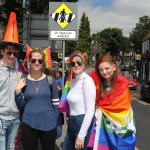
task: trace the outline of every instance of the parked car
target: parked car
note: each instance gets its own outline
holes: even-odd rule
[[[150,81],[148,82],[144,82],[146,83],[141,84],[141,99],[144,100],[150,100]]]
[[[133,77],[132,75],[126,75],[128,76],[124,76],[128,81],[128,83],[129,89],[133,89],[136,90],[137,88],[137,82]]]

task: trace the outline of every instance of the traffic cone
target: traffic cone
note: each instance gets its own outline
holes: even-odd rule
[[[24,45],[20,43],[19,44],[18,35],[17,22],[16,18],[16,14],[15,12],[11,12],[9,18],[5,33],[4,38],[5,39],[1,42],[0,43],[2,45],[16,45],[19,49],[23,49]]]

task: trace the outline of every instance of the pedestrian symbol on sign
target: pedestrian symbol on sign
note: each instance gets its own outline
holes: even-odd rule
[[[65,9],[63,9],[60,14],[61,15],[59,19],[61,21],[59,22],[63,22],[66,21],[65,16],[68,14],[65,13]]]
[[[73,13],[66,4],[63,3],[63,4],[58,7],[50,16],[54,19],[61,28],[64,28],[72,22],[76,16],[75,17],[75,13],[74,15]]]

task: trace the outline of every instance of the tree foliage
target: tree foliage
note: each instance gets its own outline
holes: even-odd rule
[[[91,40],[90,31],[90,23],[88,19],[88,15],[87,17],[85,13],[82,14],[84,15],[82,15],[80,24],[79,29],[79,38],[77,44],[77,49],[82,52],[86,52],[89,53],[90,51]]]
[[[135,28],[134,28],[130,34],[130,37],[129,37],[131,41],[133,44],[135,51],[142,50],[142,41],[145,36],[150,32],[150,17],[148,16],[144,16],[139,18],[139,22],[137,23]]]
[[[30,4],[29,8],[31,13],[36,14],[48,14],[49,8],[49,2],[53,1],[51,0],[42,0],[44,1],[38,0],[31,0],[30,3]]]
[[[114,56],[120,53],[120,51],[125,50],[127,47],[125,40],[125,38],[123,36],[122,30],[118,28],[107,28],[103,30],[99,33],[102,40],[102,50],[103,48],[105,52],[108,53],[109,53]]]
[[[127,37],[123,37],[121,45],[121,48],[122,52],[127,52],[128,53],[131,47],[130,48],[131,43],[130,45],[130,39]]]
[[[77,43],[76,41],[66,41],[65,46],[65,50],[67,51],[65,51],[67,56],[68,56],[75,51],[76,51],[76,47]]]
[[[115,55],[116,56],[120,54],[120,52],[124,53],[128,51],[130,46],[130,42],[129,38],[123,36],[122,30],[118,28],[107,28],[103,30],[92,35],[92,40],[96,41],[101,48],[101,54],[110,53],[111,55]]]

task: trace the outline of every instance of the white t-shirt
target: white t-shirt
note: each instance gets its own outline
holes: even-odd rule
[[[88,129],[90,125],[94,114],[95,108],[96,90],[96,88],[93,80],[89,75],[84,72],[75,77],[71,82],[70,90],[67,96],[67,100],[69,104],[70,111],[70,115],[73,116],[82,115],[80,114],[85,114],[85,115],[80,131],[77,138],[84,139],[87,133]]]

